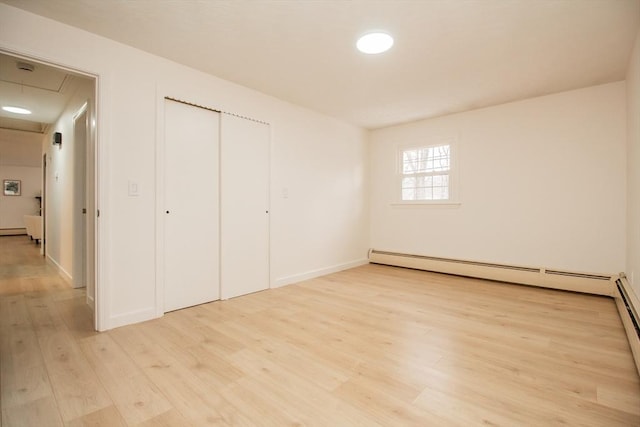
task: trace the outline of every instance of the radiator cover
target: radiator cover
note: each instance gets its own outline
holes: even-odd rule
[[[617,275],[606,275],[587,273],[563,271],[562,270],[499,264],[476,261],[443,258],[370,249],[369,254],[370,263],[402,267],[451,274],[534,286],[608,296],[615,296]]]

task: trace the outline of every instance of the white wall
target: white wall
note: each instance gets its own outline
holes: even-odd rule
[[[636,37],[635,45],[632,51],[627,73],[626,87],[627,91],[627,171],[627,243],[626,272],[635,294],[640,297],[640,30]]]
[[[624,270],[625,232],[625,84],[620,82],[536,98],[378,130],[371,133],[371,244],[373,248],[434,256],[599,273],[617,273]],[[445,137],[457,138],[461,200],[460,206],[391,206],[394,199],[397,146],[408,143],[429,143]]]
[[[364,261],[368,244],[367,167],[366,133],[355,127],[123,45],[0,3],[0,48],[20,53],[99,75],[98,135],[101,188],[99,196],[101,215],[99,226],[102,288],[98,292],[102,328],[109,328],[154,317],[156,312],[155,289],[155,160],[158,99],[167,95],[270,122],[272,130],[271,215],[271,283],[277,285]],[[127,197],[127,180],[137,181],[140,193],[139,197]],[[289,188],[289,198],[282,198],[282,188]]]
[[[0,165],[0,183],[7,179],[17,179],[21,181],[21,196],[6,196],[0,190],[0,229],[25,228],[23,218],[24,215],[39,215],[38,202],[35,197],[40,195],[42,175],[39,167]]]
[[[0,165],[16,165],[36,167],[41,167],[41,143],[43,135],[38,133],[14,130],[6,129],[0,129]]]
[[[45,198],[46,218],[45,236],[46,240],[46,254],[59,268],[68,279],[72,279],[73,269],[74,190],[74,183],[76,179],[74,156],[75,141],[74,140],[73,117],[86,102],[92,103],[93,96],[93,82],[89,79],[74,77],[75,81],[73,85],[75,91],[56,123],[51,126],[42,143],[42,150],[47,154],[47,170]],[[62,145],[52,145],[53,132],[60,132],[62,136]]]
[[[42,135],[34,133],[3,129],[0,129],[0,184],[6,179],[16,179],[21,180],[21,196],[5,196],[0,190],[0,229],[24,228],[23,215],[38,215],[38,203],[35,197],[41,194],[41,158],[40,151]]]

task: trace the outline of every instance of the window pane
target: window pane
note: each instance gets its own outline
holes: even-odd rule
[[[433,187],[433,196],[432,200],[446,200],[449,198],[448,193],[448,187]]]
[[[403,189],[402,192],[402,200],[416,200],[415,194],[415,190],[413,189]]]
[[[402,200],[449,200],[449,173],[451,165],[451,148],[449,144],[402,151],[402,172],[403,176],[401,186],[402,196]]]
[[[449,176],[445,174],[441,175],[426,175],[410,176],[402,179],[402,200],[449,200]]]
[[[403,152],[403,174],[415,173],[415,159],[416,151],[414,150],[407,150]]]
[[[414,177],[404,177],[402,181],[402,188],[415,188],[416,184],[416,178]]]
[[[431,177],[433,180],[433,186],[448,186],[448,175],[435,175]]]
[[[419,149],[403,150],[402,163],[403,174],[427,173],[441,171],[448,171],[450,168],[450,145],[444,145],[442,146],[430,147]]]
[[[431,187],[433,184],[433,177],[431,176],[420,176],[416,177],[416,186],[419,187]]]
[[[416,189],[416,200],[432,200],[432,188],[428,187],[421,187]]]
[[[424,172],[427,168],[427,154],[423,148],[418,150],[405,150],[403,153],[403,174],[410,174]]]
[[[445,144],[444,146],[430,147],[430,156],[433,164],[429,171],[444,171],[449,169],[450,157],[450,146]]]
[[[425,163],[425,167],[423,170],[423,172],[430,171],[432,171],[434,167],[434,162],[433,157],[431,157],[427,159]]]

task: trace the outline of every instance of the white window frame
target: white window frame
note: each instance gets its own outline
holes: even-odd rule
[[[458,149],[456,140],[453,138],[442,138],[444,139],[433,140],[423,144],[415,144],[398,146],[396,158],[396,179],[395,192],[396,196],[393,205],[460,205],[458,174]],[[434,200],[402,200],[402,184],[403,178],[408,175],[403,174],[403,152],[410,150],[423,149],[433,147],[443,146],[444,145],[449,145],[450,151],[450,165],[448,173],[449,178],[448,199]]]

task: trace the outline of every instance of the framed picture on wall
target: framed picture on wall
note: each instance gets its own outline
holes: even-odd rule
[[[3,194],[6,196],[21,196],[21,181],[19,180],[7,179],[3,181]]]

